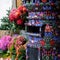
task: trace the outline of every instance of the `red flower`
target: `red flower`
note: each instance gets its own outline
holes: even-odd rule
[[[45,45],[45,41],[43,40],[41,40],[40,43],[43,47]]]
[[[25,13],[27,10],[25,6],[19,6],[18,9],[20,12]]]
[[[43,3],[46,3],[48,1],[46,0],[42,0]]]
[[[39,6],[39,4],[37,3],[34,5]]]
[[[50,44],[52,47],[55,43],[55,41],[54,40],[50,40]]]
[[[26,12],[27,11],[26,7],[23,7],[23,12]]]
[[[22,25],[23,21],[22,19],[18,19],[17,21],[17,25]]]
[[[11,22],[14,21],[14,18],[11,13],[9,16],[9,19]]]
[[[16,9],[12,9],[10,12],[9,17],[10,21],[14,21],[15,19],[14,14],[16,11]]]
[[[51,5],[54,6],[55,5],[52,1]]]
[[[18,19],[22,14],[19,10],[16,9],[12,9],[9,15],[10,22],[11,21],[13,21]]]
[[[14,14],[14,18],[17,19],[18,19],[21,14],[19,10],[16,10]]]
[[[20,11],[24,10],[23,9],[23,6],[19,6],[17,9]]]

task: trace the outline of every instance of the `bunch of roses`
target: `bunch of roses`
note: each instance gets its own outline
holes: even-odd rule
[[[10,12],[9,17],[9,19],[12,23],[13,21],[18,25],[22,25],[24,21],[23,17],[25,17],[27,15],[25,15],[27,12],[27,10],[25,6],[20,6],[16,9],[12,9]],[[25,16],[23,16],[23,15],[24,15]]]

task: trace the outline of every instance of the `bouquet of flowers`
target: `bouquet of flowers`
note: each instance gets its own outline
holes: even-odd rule
[[[26,57],[25,53],[26,54],[25,52],[26,46],[25,47],[26,43],[27,40],[22,36],[12,37],[8,35],[9,36],[5,36],[0,39],[0,57],[5,58],[10,57],[11,60],[19,60],[17,59],[24,60]]]
[[[12,26],[13,30],[15,27],[15,29],[19,28],[20,29],[24,28],[24,22],[27,21],[27,18],[26,18],[28,14],[28,10],[27,9],[25,6],[20,6],[16,9],[12,9],[10,12],[9,17],[10,22],[13,22],[13,28]]]

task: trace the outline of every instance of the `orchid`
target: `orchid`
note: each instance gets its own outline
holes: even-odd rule
[[[3,48],[3,43],[1,39],[0,41],[0,50],[1,48],[3,51],[4,46]]]
[[[7,48],[7,46],[11,40],[11,36],[3,36],[0,41],[0,49],[2,50],[6,50]]]

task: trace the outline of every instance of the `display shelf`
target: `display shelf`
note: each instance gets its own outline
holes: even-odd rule
[[[44,24],[35,24],[25,23],[25,26],[33,26],[40,27]]]
[[[41,37],[41,33],[34,33],[26,32],[26,35],[37,36]]]
[[[28,45],[29,46],[31,47],[38,48],[36,47],[40,48],[41,47],[40,42],[35,42],[35,43],[32,41],[30,41]],[[30,45],[31,43],[31,46]],[[38,44],[38,45],[37,46],[37,44]]]
[[[49,2],[45,3],[41,3],[43,2],[39,3],[27,3],[22,5],[27,6],[28,5],[29,6],[33,5],[33,6],[37,4],[40,5],[50,5],[50,3]]]
[[[29,21],[25,23],[26,28],[28,26],[33,26],[34,28],[34,26],[38,27],[42,27],[43,25],[48,23],[48,24],[52,25],[50,24],[54,25],[56,23],[55,20],[50,19],[52,20],[39,20],[41,21],[36,20],[38,21],[36,24],[35,20],[33,20],[33,24],[31,20],[33,19],[31,19],[29,23]],[[54,23],[53,24],[53,22],[54,22]]]
[[[30,11],[34,11],[35,10],[36,11],[45,11],[49,10],[50,11],[54,11],[54,8],[57,8],[55,7],[52,8],[52,6],[57,6],[58,4],[58,2],[51,2],[53,3],[49,2],[45,3],[39,2],[41,3],[27,3],[23,4],[25,3],[22,4],[27,7],[29,10]],[[33,7],[37,7],[35,8]],[[34,10],[31,9],[33,9],[34,8]]]
[[[29,49],[31,49],[29,52],[28,48],[27,49],[29,53],[27,53],[27,56],[28,56],[27,60],[35,60],[34,58],[35,58],[33,53],[33,58],[32,57],[30,57],[32,54],[29,54],[30,53],[30,51],[32,52],[32,49],[35,48],[34,46],[36,46],[37,45],[38,48],[38,42],[40,44],[39,48],[41,48],[39,51],[37,50],[38,52],[40,52],[39,56],[38,56],[38,54],[37,55],[38,57],[39,57],[39,59],[36,57],[37,59],[36,60],[39,60],[40,59],[40,60],[57,60],[57,59],[55,59],[56,57],[59,58],[56,56],[56,53],[58,49],[54,50],[54,46],[56,48],[56,44],[59,39],[58,39],[58,37],[56,37],[56,34],[58,36],[59,35],[59,29],[58,28],[60,28],[60,24],[58,23],[59,21],[58,19],[59,19],[59,11],[60,11],[59,9],[60,9],[59,7],[59,2],[57,0],[25,0],[25,1],[29,1],[29,3],[28,2],[23,3],[23,5],[27,7],[28,10],[28,16],[27,16],[28,21],[27,22],[25,22],[25,27],[26,27],[26,34],[28,36],[29,42],[31,42],[31,43],[29,43],[27,45],[29,45]],[[37,42],[37,44],[35,45],[35,42]],[[34,49],[35,53],[37,52]],[[39,56],[41,56],[40,58]],[[53,54],[54,54],[54,57]],[[34,2],[34,1],[36,1]],[[33,48],[32,48],[33,47]],[[30,58],[29,57],[30,57]]]
[[[51,16],[47,17],[49,16],[45,17],[39,17],[35,16],[37,17],[27,17],[27,19],[34,20],[32,19],[36,20],[40,20],[38,19],[43,20],[54,20],[56,18]]]
[[[56,12],[58,10],[54,8],[58,7],[56,6],[51,10],[47,10],[49,9],[44,10],[41,8],[37,10],[30,9],[28,8],[29,9],[28,12],[40,12],[49,11],[53,12],[51,11]],[[34,8],[33,6],[32,8]],[[54,9],[55,9],[55,10],[54,11]]]
[[[35,16],[33,17],[34,16],[30,17],[27,17],[27,19],[33,19],[31,20],[35,19],[33,20],[40,19],[41,20],[43,18]]]
[[[48,6],[47,5],[51,6],[51,3],[50,2],[44,3],[40,2],[42,3],[26,3],[22,5],[25,6],[33,6],[31,5],[35,6],[39,5],[40,6],[46,6],[44,5]],[[56,1],[55,3],[52,4],[57,5]],[[59,4],[59,1],[58,2]]]

